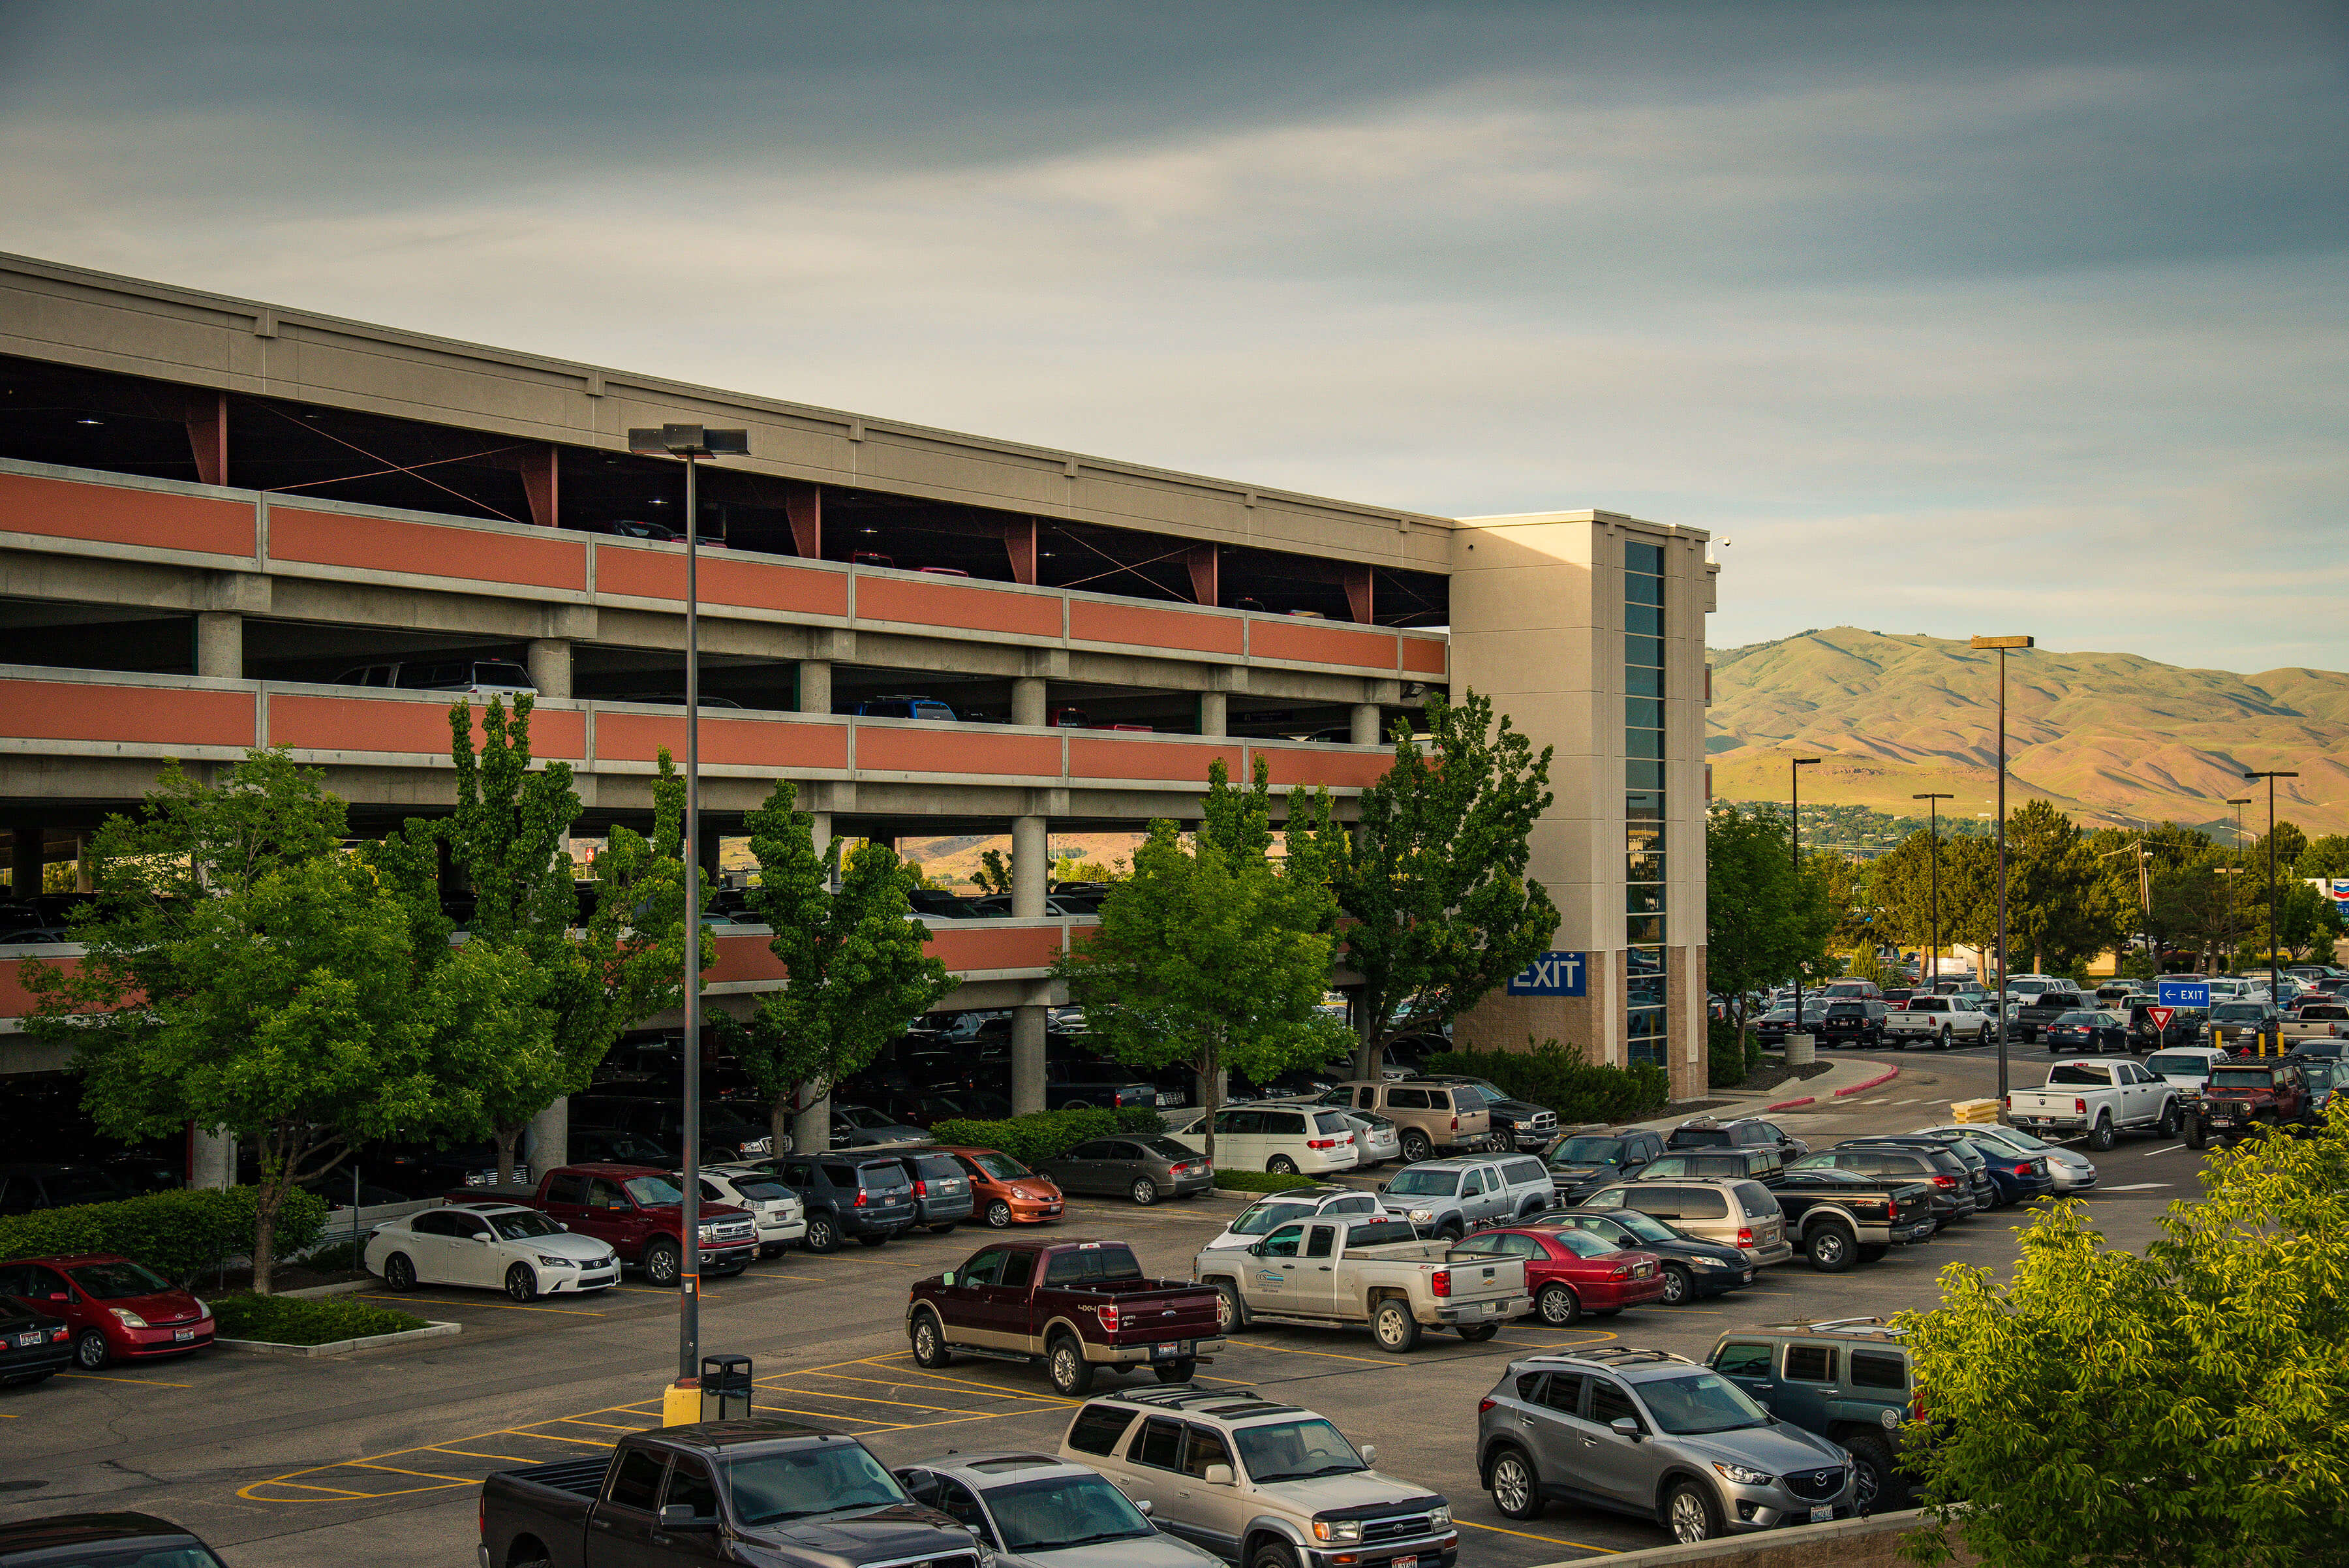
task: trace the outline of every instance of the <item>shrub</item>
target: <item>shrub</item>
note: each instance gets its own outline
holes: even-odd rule
[[[1317,1179],[1298,1174],[1288,1174],[1219,1168],[1215,1171],[1214,1181],[1216,1187],[1222,1189],[1265,1193],[1314,1187],[1319,1184]]]
[[[1578,1046],[1561,1046],[1554,1038],[1536,1045],[1529,1035],[1527,1052],[1484,1051],[1467,1046],[1431,1056],[1428,1070],[1433,1074],[1465,1075],[1488,1079],[1514,1097],[1555,1110],[1562,1126],[1586,1122],[1623,1123],[1651,1116],[1669,1101],[1670,1075],[1663,1067],[1642,1064],[1626,1069],[1585,1063]]]
[[[1154,1108],[1135,1106],[1116,1108],[1113,1112],[1121,1132],[1135,1134],[1150,1134],[1164,1133],[1166,1126],[1164,1118]]]
[[[240,1293],[212,1302],[220,1338],[301,1345],[312,1345],[424,1328],[426,1321],[406,1313],[343,1299],[262,1296]]]
[[[1033,1113],[1001,1120],[949,1119],[936,1123],[930,1132],[940,1144],[994,1148],[1029,1164],[1057,1157],[1080,1143],[1125,1131],[1145,1130],[1124,1126],[1120,1117],[1137,1113],[1089,1108]],[[1153,1123],[1158,1123],[1155,1112],[1149,1112]]]
[[[253,1251],[255,1231],[255,1191],[251,1187],[224,1189],[180,1189],[118,1201],[40,1210],[0,1219],[0,1259],[107,1251],[130,1258],[182,1284]],[[287,1194],[277,1220],[277,1254],[284,1256],[316,1242],[324,1229],[328,1207],[319,1196],[297,1189]]]
[[[1733,1086],[1744,1081],[1751,1072],[1748,1055],[1758,1051],[1758,1044],[1751,1036],[1742,1047],[1736,1023],[1731,1020],[1709,1020],[1708,1034],[1709,1086],[1715,1088]]]

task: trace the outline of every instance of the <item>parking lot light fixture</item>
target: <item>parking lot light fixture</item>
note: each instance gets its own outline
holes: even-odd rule
[[[1939,858],[1938,805],[1939,800],[1957,798],[1951,794],[1923,793],[1911,795],[1913,799],[1923,799],[1929,801],[1929,846],[1930,859],[1930,905],[1928,995],[1937,991],[1939,933],[1938,862]]]
[[[1799,768],[1817,764],[1822,761],[1816,757],[1796,757],[1790,760],[1790,838],[1792,846],[1793,869],[1799,879],[1801,866],[1799,819]],[[1802,966],[1798,963],[1795,974],[1794,1012],[1788,1029],[1789,1036],[1802,1032]]]
[[[2006,847],[2006,660],[2009,650],[2034,648],[2035,639],[2028,635],[1977,636],[1971,638],[1970,647],[1975,650],[1995,650],[1998,655],[1998,715],[1997,858],[1998,885],[1997,929],[1999,1028],[1998,1054],[1998,1096],[2003,1103],[2010,1089],[2008,1038],[2007,954],[2008,940],[2008,869]]]
[[[2280,977],[2276,949],[2277,935],[2276,919],[2277,874],[2275,826],[2275,781],[2280,778],[2298,778],[2298,771],[2279,771],[2246,772],[2243,776],[2248,781],[2266,780],[2268,784],[2269,826],[2267,835],[2268,884],[2268,940],[2271,977],[2269,1006],[2280,1006]],[[2266,1048],[2266,1035],[2262,1033],[2262,1054]]]

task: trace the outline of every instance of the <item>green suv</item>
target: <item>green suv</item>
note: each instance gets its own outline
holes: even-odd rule
[[[1853,1455],[1859,1511],[1909,1507],[1909,1487],[1895,1469],[1903,1430],[1915,1407],[1911,1358],[1898,1332],[1878,1317],[1769,1324],[1724,1334],[1713,1349],[1707,1364],[1780,1419],[1839,1444]]]

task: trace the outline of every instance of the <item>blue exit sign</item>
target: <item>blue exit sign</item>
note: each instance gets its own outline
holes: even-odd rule
[[[1587,953],[1580,951],[1552,950],[1540,956],[1506,983],[1506,995],[1537,995],[1582,997],[1587,995]]]

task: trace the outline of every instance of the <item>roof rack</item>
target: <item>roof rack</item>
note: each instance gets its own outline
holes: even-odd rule
[[[1889,1326],[1882,1317],[1867,1316],[1818,1320],[1793,1321],[1764,1324],[1764,1328],[1815,1333],[1873,1330],[1890,1335],[1905,1334],[1909,1330]]]
[[[1690,1358],[1660,1349],[1620,1346],[1604,1346],[1587,1350],[1563,1350],[1546,1354],[1533,1359],[1550,1360],[1579,1360],[1616,1366],[1650,1362],[1671,1362],[1696,1366]]]

